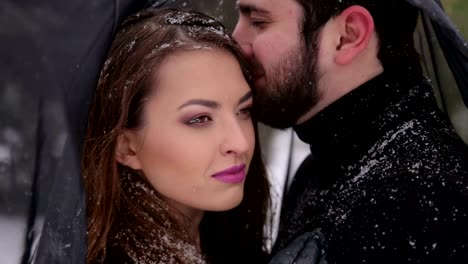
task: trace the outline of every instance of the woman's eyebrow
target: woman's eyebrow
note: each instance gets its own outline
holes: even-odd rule
[[[181,109],[188,106],[193,105],[199,105],[214,109],[220,107],[220,105],[218,102],[210,100],[202,99],[192,99],[188,101],[179,106],[178,109]],[[252,96],[252,92],[250,91],[240,98],[238,103],[239,105],[250,99]]]
[[[218,102],[210,100],[202,99],[192,99],[182,104],[182,105],[177,108],[180,109],[181,109],[190,105],[201,105],[210,108],[219,108],[220,106],[220,104]]]
[[[249,91],[249,92],[245,94],[245,95],[241,97],[238,103],[239,105],[248,100],[252,97],[252,91]]]

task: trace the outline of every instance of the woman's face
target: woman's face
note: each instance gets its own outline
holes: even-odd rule
[[[169,203],[190,214],[199,211],[216,211],[232,209],[242,201],[245,178],[253,154],[255,141],[253,124],[250,115],[252,105],[251,90],[243,75],[239,64],[233,55],[225,51],[213,50],[198,50],[179,53],[166,59],[154,77],[155,90],[145,103],[143,127],[136,131],[125,131],[129,149],[133,156],[127,160],[127,165],[137,170],[141,170],[155,189],[167,199]]]

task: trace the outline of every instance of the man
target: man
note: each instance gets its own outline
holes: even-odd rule
[[[468,263],[468,148],[456,134],[443,113],[439,111],[435,102],[430,82],[423,77],[418,55],[414,48],[413,37],[419,11],[402,0],[238,0],[240,16],[234,34],[254,68],[253,77],[260,120],[273,127],[282,128],[293,126],[300,138],[310,144],[312,154],[301,165],[284,200],[279,233],[273,254],[283,248],[293,239],[304,232],[319,229],[327,241],[327,257],[329,263]]]

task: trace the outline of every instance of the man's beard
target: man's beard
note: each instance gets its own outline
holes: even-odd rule
[[[307,50],[304,45],[300,45],[301,47],[292,51],[281,59],[274,69],[264,73],[265,87],[257,88],[255,94],[256,114],[259,121],[275,128],[284,129],[295,125],[299,118],[308,112],[312,107],[316,105],[320,98],[320,94],[317,87],[317,50],[314,46]]]

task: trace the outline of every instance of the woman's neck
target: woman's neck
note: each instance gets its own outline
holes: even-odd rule
[[[187,222],[187,230],[189,237],[197,244],[195,244],[197,248],[201,253],[200,236],[200,224],[204,214],[204,211],[199,210],[198,209],[196,213],[193,209],[189,216],[188,217],[186,213],[187,218],[186,219],[190,222]]]
[[[176,201],[167,199],[169,206],[174,208],[176,212],[178,212],[177,216],[175,216],[176,220],[184,227],[187,234],[191,240],[195,242],[195,245],[199,251],[201,251],[200,240],[200,224],[202,219],[204,215],[204,211],[202,210],[196,209],[180,203]]]

